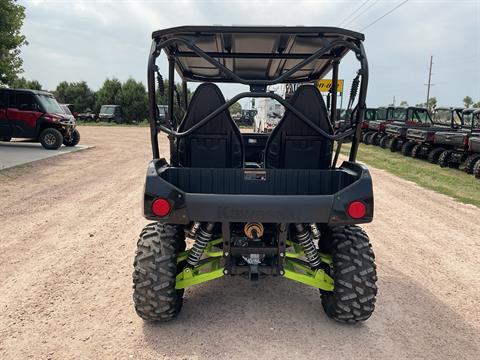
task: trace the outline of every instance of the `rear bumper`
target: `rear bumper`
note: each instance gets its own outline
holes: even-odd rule
[[[429,134],[427,131],[417,130],[408,130],[406,133],[406,139],[411,140],[418,142],[427,142],[427,141],[429,138]]]
[[[247,177],[248,169],[178,169],[160,166],[160,160],[154,160],[148,166],[144,199],[144,217],[150,220],[178,224],[187,224],[192,221],[213,222],[243,222],[256,221],[268,223],[308,223],[313,222],[340,225],[372,222],[374,209],[373,193],[371,177],[366,167],[356,163],[344,162],[341,168],[334,171],[320,170],[265,170],[267,180],[253,180]],[[151,209],[152,202],[160,197],[168,199],[172,209],[169,215],[161,218],[154,215]],[[347,213],[348,203],[360,199],[366,206],[367,212],[365,217],[358,219],[351,219]],[[186,183],[196,182],[191,187],[197,191],[185,190]],[[340,189],[336,191],[329,191],[339,184]],[[323,184],[311,184],[316,180],[325,182]],[[313,188],[322,194],[311,193]],[[221,193],[214,189],[222,189]],[[298,189],[308,189],[303,191]]]

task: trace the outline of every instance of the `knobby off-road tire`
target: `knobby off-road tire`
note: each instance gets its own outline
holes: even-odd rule
[[[450,166],[449,165],[450,159],[453,152],[452,150],[444,150],[440,155],[438,161],[438,163],[442,168]]]
[[[394,138],[390,138],[387,145],[391,152],[396,152],[397,150],[398,143],[398,139]]]
[[[383,134],[381,133],[376,133],[372,138],[372,145],[377,146],[379,146],[379,143],[380,141],[383,136]]]
[[[76,129],[75,129],[71,136],[70,140],[64,139],[63,144],[68,147],[73,147],[77,145],[80,141],[80,134],[78,130]]]
[[[63,137],[62,133],[58,130],[53,128],[47,128],[40,133],[39,139],[41,144],[45,149],[50,150],[55,150],[61,147],[61,146],[63,142]]]
[[[417,144],[412,148],[411,153],[411,157],[414,158],[419,159],[421,158],[420,153],[422,144]]]
[[[367,145],[372,145],[372,141],[374,136],[375,136],[375,132],[370,132],[365,138],[364,144],[365,143]]]
[[[435,148],[430,151],[428,155],[428,161],[433,164],[438,164],[439,158],[441,154],[446,150],[442,148]]]
[[[366,138],[370,133],[371,132],[366,132],[364,133],[363,133],[361,137],[362,143],[365,143],[366,139]]]
[[[467,157],[464,163],[464,170],[469,174],[473,174],[474,167],[478,160],[480,160],[480,154],[472,154]]]
[[[473,171],[473,175],[474,173],[475,178],[480,179],[480,160],[477,160],[477,161],[474,166]]]
[[[415,145],[416,145],[414,142],[408,141],[404,143],[401,148],[401,154],[408,157],[412,155],[412,151]]]
[[[328,316],[340,322],[353,324],[358,322],[367,320],[373,313],[375,306],[377,290],[376,281],[377,281],[375,257],[367,235],[359,226],[339,226],[331,228],[326,240],[330,245],[333,264],[331,275],[334,280],[334,292],[320,290],[323,308]]]
[[[379,146],[384,149],[387,148],[387,143],[389,139],[389,137],[385,135],[379,140]]]
[[[137,245],[137,250],[134,262],[133,283],[133,296],[136,313],[145,320],[156,322],[165,322],[174,319],[179,313],[183,304],[183,290],[176,290],[175,286],[177,271],[176,254],[185,250],[185,240],[183,228],[173,225],[153,223],[146,226],[141,233]]]

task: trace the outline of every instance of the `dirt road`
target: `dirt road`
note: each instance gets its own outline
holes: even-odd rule
[[[480,209],[458,203],[445,196],[428,191],[381,171],[373,170],[376,201],[376,220],[365,227],[371,237],[377,257],[379,278],[379,293],[376,312],[370,320],[359,326],[344,326],[327,319],[321,308],[318,291],[286,280],[269,278],[255,283],[239,278],[225,278],[187,290],[183,311],[177,321],[155,326],[144,323],[134,312],[132,303],[131,273],[137,235],[146,222],[141,215],[141,198],[146,165],[150,155],[147,128],[111,128],[85,127],[81,129],[83,142],[97,148],[40,161],[27,167],[0,172],[0,359],[111,359],[288,359],[479,359],[480,349]]]

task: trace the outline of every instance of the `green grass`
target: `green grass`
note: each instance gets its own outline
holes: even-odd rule
[[[461,202],[474,205],[480,208],[480,181],[473,176],[457,169],[442,168],[426,161],[403,156],[399,152],[393,153],[389,150],[378,147],[361,144],[358,154],[358,160],[379,169],[385,170],[395,175],[407,180],[412,181],[424,188],[436,191],[436,192],[447,195]],[[342,154],[348,154],[351,146],[347,144],[342,147]]]

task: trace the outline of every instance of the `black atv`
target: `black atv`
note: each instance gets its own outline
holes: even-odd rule
[[[458,168],[463,164],[464,170],[468,173],[473,173],[476,164],[480,158],[480,154],[476,139],[470,141],[471,139],[480,136],[480,109],[469,108],[462,111],[462,118],[463,124],[461,129],[457,131],[444,131],[435,133],[435,143],[446,149],[439,156],[438,164],[442,167]]]
[[[322,305],[328,316],[341,322],[354,323],[368,319],[374,311],[377,289],[375,260],[368,236],[357,224],[372,222],[374,207],[372,182],[368,169],[355,161],[358,149],[367,91],[368,69],[362,34],[338,28],[320,27],[258,27],[184,26],[154,32],[148,67],[148,83],[151,141],[153,157],[147,169],[144,199],[144,216],[153,222],[144,228],[138,241],[133,276],[135,309],[138,315],[147,321],[169,321],[180,313],[185,288],[229,275],[239,275],[254,281],[269,276],[278,276],[305,284],[320,290]],[[352,82],[349,105],[353,115],[351,126],[335,134],[333,129],[336,113],[335,95],[328,110],[314,82],[332,72],[332,89],[337,89],[339,61],[350,51],[356,55],[361,67]],[[286,109],[284,115],[271,134],[242,134],[229,114],[228,107],[245,97],[275,99]],[[168,83],[175,84],[175,70],[179,73],[183,82],[200,82],[193,95],[181,124],[173,116],[161,123],[156,106],[156,83],[164,84],[155,61],[162,51],[169,58]],[[267,90],[267,86],[279,83],[301,83],[289,101]],[[239,94],[226,101],[217,84],[225,82],[249,85],[250,90]],[[348,138],[352,141],[349,159],[337,167],[336,161],[341,144]],[[159,155],[158,132],[168,133],[171,154]],[[168,114],[174,114],[174,89],[172,85],[167,89]],[[186,237],[193,240],[192,248],[186,249]],[[334,143],[338,146],[333,157]]]
[[[404,116],[403,116],[400,121],[395,121],[392,123],[385,126],[385,133],[387,134],[386,143],[386,147],[390,149],[393,152],[400,150],[403,155],[410,156],[412,150],[415,145],[415,142],[407,140],[406,137],[407,130],[411,128],[424,128],[433,127],[433,124],[429,110],[422,107],[407,107],[403,109]]]
[[[449,146],[445,144],[440,144],[436,142],[436,133],[446,131],[446,127],[450,131],[455,132],[462,128],[462,108],[444,107],[440,107],[435,109],[433,116],[433,124],[437,126],[426,128],[409,128],[406,133],[406,139],[415,143],[411,151],[410,155],[415,158],[427,158],[429,162],[434,164],[438,163],[439,158],[442,152],[446,150]]]

